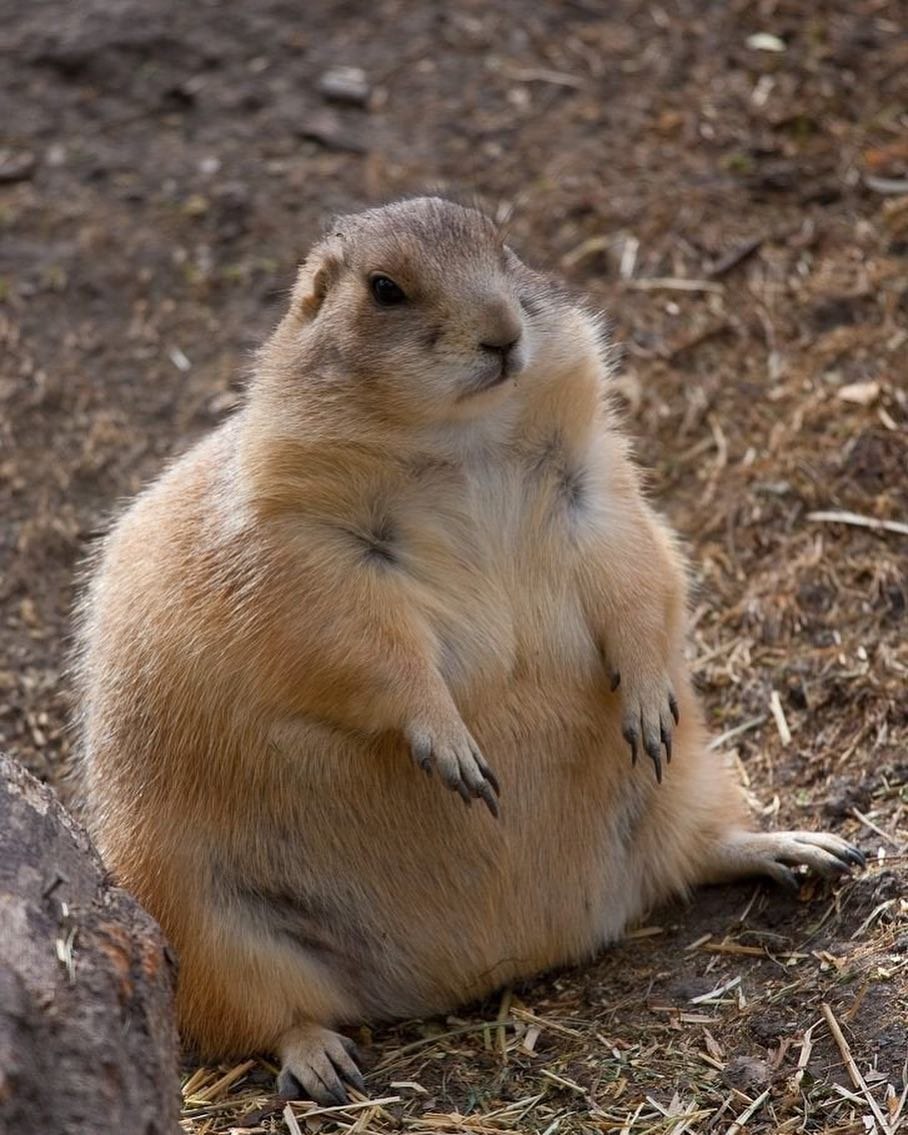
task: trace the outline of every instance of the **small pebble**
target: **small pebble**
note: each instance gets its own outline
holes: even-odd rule
[[[361,68],[342,66],[327,70],[318,81],[318,88],[325,98],[332,101],[358,106],[364,106],[368,103],[371,92],[371,86],[365,73]]]
[[[29,152],[19,152],[3,149],[0,153],[0,183],[11,183],[30,179],[34,172],[36,164],[35,156]]]
[[[770,1080],[770,1070],[766,1062],[758,1058],[744,1055],[739,1055],[728,1061],[721,1074],[721,1078],[726,1085],[748,1094],[752,1091],[762,1089]]]

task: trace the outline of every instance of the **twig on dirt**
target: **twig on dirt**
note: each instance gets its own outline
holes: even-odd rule
[[[851,812],[859,821],[894,847],[900,852],[904,851],[903,845],[855,807],[851,807]]]
[[[842,1056],[844,1062],[854,1085],[864,1096],[878,1124],[883,1135],[892,1135],[892,1131],[882,1111],[871,1093],[865,1080],[852,1056],[848,1043],[828,1003],[822,1002],[821,1009],[824,1017]]]
[[[737,925],[742,927],[750,914],[761,892],[761,884],[757,884],[754,889],[743,911],[738,915],[734,921]]]
[[[507,1048],[506,1027],[510,1011],[512,999],[512,991],[509,987],[503,991],[497,1017],[497,1027],[496,1032],[499,1051],[503,1059],[506,1058]]]
[[[203,1082],[207,1079],[210,1073],[209,1069],[203,1066],[196,1069],[190,1076],[182,1087],[182,1093],[185,1098],[194,1094],[196,1088],[200,1087]]]
[[[739,735],[752,730],[763,724],[767,719],[765,714],[747,720],[732,728],[723,732],[711,741],[708,745],[708,751],[712,751],[718,749],[728,741]]]
[[[534,1052],[536,1044],[542,1032],[539,1026],[534,1025],[527,1028],[521,1039],[521,1046],[523,1050],[531,1054]]]
[[[869,719],[862,724],[852,741],[844,748],[842,753],[836,760],[835,765],[836,769],[840,768],[849,761],[859,746],[873,729],[879,722],[873,719]]]
[[[191,361],[183,351],[178,346],[174,345],[168,349],[168,356],[175,367],[180,371],[185,373],[190,370],[192,365]]]
[[[666,361],[670,361],[708,340],[719,335],[732,326],[731,322],[726,319],[721,319],[703,327],[673,344],[667,344],[658,350],[659,357]]]
[[[857,1104],[864,1108],[866,1102],[863,1097],[837,1083],[831,1084],[832,1090],[838,1095],[852,1103]],[[876,1125],[871,1128],[872,1135],[876,1135]]]
[[[714,443],[712,438],[708,437],[703,437],[691,446],[678,455],[675,459],[675,464],[680,467],[685,465],[711,448]]]
[[[715,1003],[725,994],[738,987],[742,979],[740,974],[726,983],[718,987],[707,993],[691,998],[689,1003],[696,1004]]]
[[[375,1067],[376,1072],[398,1061],[400,1058],[424,1047],[443,1043],[452,1037],[487,1031],[490,1027],[490,1022],[486,1021],[481,1023],[457,1028],[410,1043],[394,1050]],[[497,1022],[498,1027],[513,1027],[513,1021]]]
[[[870,979],[865,979],[855,995],[851,1005],[844,1014],[844,1020],[850,1024],[852,1020],[856,1017],[862,1006],[865,1000],[871,984]],[[852,935],[852,940],[857,936]]]
[[[662,926],[648,926],[638,927],[624,934],[624,940],[637,940],[645,938],[654,937],[664,934],[666,932]]]
[[[871,913],[851,935],[851,940],[855,940],[861,936],[883,912],[891,908],[897,901],[893,898],[884,901],[876,906]]]
[[[645,1105],[645,1101],[641,1101],[637,1107],[636,1111],[632,1115],[628,1113],[626,1121],[619,1131],[618,1135],[631,1135],[632,1129]]]
[[[625,241],[622,250],[619,266],[619,275],[622,280],[632,279],[634,270],[636,266],[637,256],[640,244],[639,239],[633,236],[629,236]]]
[[[707,418],[709,424],[716,453],[715,461],[710,470],[708,478],[701,494],[700,505],[705,510],[712,500],[721,474],[727,465],[728,447],[726,438],[719,422],[715,415],[708,413]]]
[[[524,68],[520,69],[508,69],[506,73],[508,78],[521,82],[539,82],[581,90],[586,89],[588,85],[586,81],[572,74],[541,68]]]
[[[540,1069],[540,1075],[564,1088],[586,1097],[588,1093],[582,1086],[547,1069]]]
[[[807,514],[807,520],[815,522],[821,522],[838,523],[880,531],[890,532],[902,535],[908,535],[908,524],[896,521],[884,520],[847,511],[816,511]]]
[[[707,953],[738,956],[761,957],[768,957],[767,950],[760,946],[750,946],[735,942],[721,942],[717,943],[708,943],[701,947],[703,951]]]
[[[897,1131],[901,1124],[901,1118],[908,1096],[908,1058],[907,1057],[903,1065],[902,1076],[903,1089],[898,1099],[898,1103],[894,1108],[890,1108],[891,1116],[891,1123],[893,1132]]]
[[[357,1102],[321,1107],[317,1107],[301,1112],[301,1117],[307,1121],[320,1116],[356,1111],[371,1108],[382,1109],[385,1105],[403,1102],[402,1096],[396,1095],[374,1099],[365,1099]],[[286,1121],[288,1111],[292,1114],[291,1105],[288,1104],[283,1113]]]
[[[747,259],[757,251],[768,238],[767,235],[762,235],[738,245],[707,267],[706,274],[710,279],[715,279],[725,274]]]
[[[908,195],[908,179],[884,178],[868,174],[864,176],[864,182],[867,187],[880,194],[897,196]]]
[[[670,1127],[658,1122],[656,1126],[647,1129],[652,1132],[660,1131],[668,1135],[682,1135],[690,1129],[690,1123],[695,1120],[709,1116],[712,1109],[697,1109],[693,1104],[685,1105],[676,1092],[673,1097],[668,1107],[664,1107],[651,1095],[645,1096],[645,1101],[655,1112],[671,1123]]]
[[[776,231],[767,233],[743,242],[710,264],[705,265],[705,273],[708,278],[716,278],[725,274],[747,259],[762,247],[766,242],[784,242],[796,234],[801,226],[797,225],[786,227]]]
[[[302,1135],[301,1129],[289,1103],[284,1108],[282,1115],[285,1123],[291,1135]]]
[[[689,292],[705,292],[717,294],[724,294],[724,285],[708,280],[702,280],[679,277],[650,277],[648,278],[637,278],[624,281],[624,286],[631,290],[652,291],[663,290]]]
[[[815,940],[822,929],[833,915],[840,911],[840,903],[841,897],[847,894],[853,883],[846,883],[836,897],[830,902],[821,916],[813,925],[804,939],[799,942],[794,952],[799,953],[805,951],[811,942]],[[797,988],[799,983],[795,982],[792,986],[782,987],[786,990]]]
[[[729,640],[718,645],[698,656],[691,662],[690,667],[693,672],[701,670],[708,663],[716,658],[733,650],[738,646],[737,640]]]
[[[607,235],[598,235],[586,239],[565,254],[561,260],[562,268],[567,269],[575,266],[588,257],[597,253],[607,251],[614,243],[614,237]]]
[[[583,1037],[583,1033],[559,1024],[547,1018],[541,1017],[524,1008],[514,1008],[511,1015],[520,1020],[575,1038]]]
[[[722,1072],[726,1065],[724,1061],[714,1058],[706,1052],[699,1052],[698,1055],[699,1059],[709,1066],[717,1071]]]
[[[739,1115],[726,1131],[726,1135],[737,1135],[762,1105],[768,1097],[771,1089],[767,1088],[749,1104],[747,1108]]]
[[[201,1104],[214,1102],[220,1095],[245,1075],[255,1064],[256,1060],[249,1060],[232,1068],[208,1087],[198,1091],[188,1091],[189,1083],[184,1090],[184,1097],[194,1106]]]
[[[70,984],[75,983],[75,964],[73,954],[73,947],[76,938],[77,928],[70,925],[66,931],[65,936],[58,937],[55,942],[55,948],[57,957],[66,970]]]
[[[778,692],[773,689],[770,696],[770,710],[774,720],[782,742],[783,746],[788,746],[792,738],[791,732],[787,722]]]
[[[397,1090],[406,1088],[421,1095],[429,1095],[428,1090],[422,1085],[415,1081],[391,1081],[389,1085],[393,1089]]]
[[[805,1030],[802,1041],[794,1079],[794,1085],[798,1090],[805,1074],[812,1052],[812,1036],[816,1023]]]

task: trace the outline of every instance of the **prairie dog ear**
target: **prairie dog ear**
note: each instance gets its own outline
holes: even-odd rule
[[[328,293],[339,277],[342,265],[342,249],[338,238],[330,238],[318,244],[302,264],[300,268],[292,299],[293,308],[302,319],[309,321],[316,317]]]

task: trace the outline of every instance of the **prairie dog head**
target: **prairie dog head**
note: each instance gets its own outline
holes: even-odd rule
[[[539,352],[543,327],[539,317],[545,304],[545,283],[509,249],[496,225],[479,211],[433,197],[404,201],[337,219],[300,268],[289,313],[279,333],[284,374],[295,364],[287,356],[288,343],[302,365],[316,366],[322,378],[334,376],[347,392],[361,395],[398,421],[427,424],[474,420],[511,396]]]

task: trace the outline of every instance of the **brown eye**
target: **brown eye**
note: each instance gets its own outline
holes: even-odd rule
[[[376,275],[370,278],[370,290],[373,297],[380,306],[394,306],[404,303],[407,298],[403,290],[389,277],[381,275]]]

